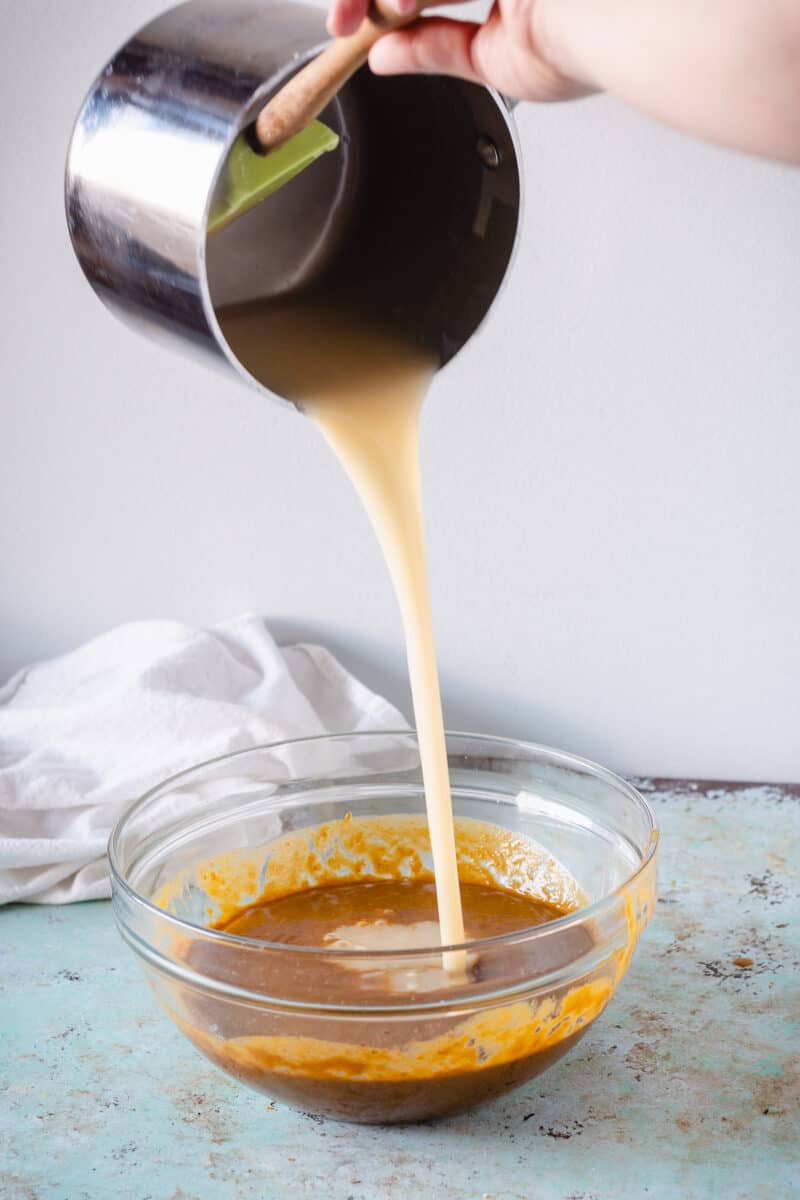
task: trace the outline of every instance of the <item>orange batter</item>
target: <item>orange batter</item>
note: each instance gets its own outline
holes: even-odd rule
[[[533,841],[500,827],[461,817],[456,823],[461,898],[470,945],[460,983],[442,966],[428,828],[424,816],[350,817],[286,834],[263,847],[220,854],[175,877],[162,891],[157,901],[178,916],[198,885],[209,900],[208,926],[237,936],[232,939],[181,938],[171,951],[213,986],[159,990],[161,1002],[197,1047],[230,1074],[273,1097],[338,1118],[366,1122],[414,1121],[461,1110],[493,1098],[542,1072],[573,1045],[612,998],[651,906],[654,872],[649,869],[625,898],[627,936],[623,945],[594,967],[595,932],[587,923],[568,923],[546,938],[524,933],[580,908],[587,901],[568,872]],[[265,998],[261,1002],[219,994],[219,983]],[[565,969],[570,981],[527,989],[529,982],[553,977]],[[402,946],[422,947],[422,953],[403,956]],[[586,973],[571,971],[578,962],[588,963]]]
[[[426,932],[431,928],[438,933],[435,884],[417,880],[344,883],[314,888],[246,908],[216,926],[230,933],[267,942],[320,947],[332,944],[332,934],[339,928],[361,924],[383,931],[373,948],[392,948],[386,945],[385,929],[386,925],[412,927],[424,923]],[[534,927],[564,914],[562,910],[542,900],[483,885],[467,883],[460,886],[467,940],[477,940]],[[436,938],[422,945],[437,945]]]

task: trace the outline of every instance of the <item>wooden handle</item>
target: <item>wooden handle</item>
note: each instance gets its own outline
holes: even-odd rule
[[[381,9],[377,0],[357,31],[351,36],[337,39],[320,54],[303,68],[269,101],[256,120],[255,129],[257,140],[266,151],[274,150],[301,131],[323,110],[341,88],[367,60],[371,47],[386,33],[410,24],[417,19],[424,3],[405,16]]]

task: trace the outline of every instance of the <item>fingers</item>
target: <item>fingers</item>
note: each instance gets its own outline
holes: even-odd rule
[[[474,39],[482,27],[475,23],[427,17],[408,29],[386,35],[377,42],[370,53],[369,64],[373,72],[380,75],[421,73],[453,75],[474,82],[485,82],[473,58]]]
[[[369,6],[370,0],[332,0],[327,21],[327,29],[330,35],[335,37],[348,36],[356,31],[367,13]]]
[[[355,32],[369,11],[371,0],[332,0],[327,23],[328,32],[334,37],[348,36]],[[392,10],[399,16],[409,16],[418,6],[418,0],[384,0],[385,11]],[[434,0],[434,2],[448,2],[448,0]]]
[[[499,8],[495,6],[483,24],[436,18],[424,18],[406,29],[385,35],[372,48],[369,59],[370,68],[378,75],[413,74],[435,74],[448,75],[494,87],[508,96],[539,102],[549,102],[572,99],[589,94],[590,88],[562,75],[539,55],[536,47],[525,44],[524,38],[508,37]]]

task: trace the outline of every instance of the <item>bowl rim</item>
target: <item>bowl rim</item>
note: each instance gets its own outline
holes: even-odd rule
[[[648,868],[656,854],[660,841],[660,834],[653,809],[641,792],[621,776],[592,760],[538,743],[515,738],[453,730],[444,731],[450,755],[450,739],[476,740],[502,747],[519,747],[551,759],[551,765],[580,769],[612,787],[640,808],[649,826],[648,840],[641,860],[633,871],[615,888],[595,901],[547,922],[516,931],[448,945],[439,944],[403,950],[346,950],[263,941],[196,924],[167,911],[140,894],[125,878],[118,860],[119,840],[127,823],[158,794],[181,781],[221,763],[238,759],[249,754],[270,752],[302,744],[318,744],[357,739],[371,739],[401,736],[418,740],[414,727],[382,730],[364,730],[307,736],[259,744],[218,755],[172,774],[132,801],[119,816],[109,836],[107,854],[112,882],[136,905],[142,906],[157,918],[189,934],[201,934],[220,945],[257,948],[259,953],[274,952],[322,957],[341,961],[365,959],[398,962],[414,962],[452,950],[479,951],[483,948],[529,941],[558,933],[575,925],[595,920],[610,909]]]

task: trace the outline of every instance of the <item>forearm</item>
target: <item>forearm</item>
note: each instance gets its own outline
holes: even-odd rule
[[[536,0],[533,13],[535,37],[546,60],[563,74],[614,95],[658,119],[693,134],[749,152],[800,164],[800,0]]]

